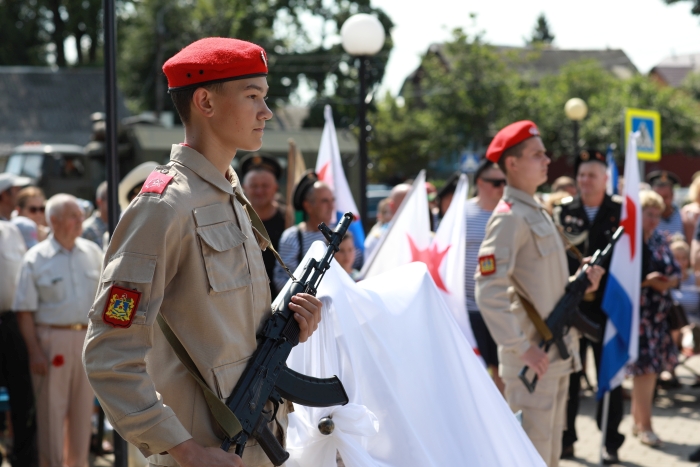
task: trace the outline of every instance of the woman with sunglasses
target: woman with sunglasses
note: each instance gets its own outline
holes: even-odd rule
[[[466,206],[467,231],[466,246],[466,298],[470,321],[480,353],[488,367],[489,372],[499,390],[503,394],[504,386],[498,374],[498,364],[497,347],[482,317],[475,299],[475,283],[474,274],[478,265],[478,252],[485,235],[488,220],[503,194],[506,183],[505,176],[497,164],[483,158],[474,176],[474,184],[476,188],[475,196],[467,201]]]
[[[46,200],[43,191],[39,188],[31,186],[23,189],[18,193],[16,203],[17,215],[11,220],[19,229],[24,239],[27,249],[28,249],[47,238],[49,231],[46,221],[45,214],[45,208]]]

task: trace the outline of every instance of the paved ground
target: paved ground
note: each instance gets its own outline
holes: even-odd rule
[[[664,443],[663,447],[656,449],[645,446],[636,438],[631,435],[632,422],[629,401],[625,401],[625,415],[620,427],[620,432],[627,437],[618,454],[623,466],[658,467],[669,467],[674,466],[695,467],[699,464],[688,461],[688,455],[700,445],[700,388],[686,387],[666,391],[660,390],[653,410],[652,425],[654,430]],[[591,466],[598,465],[601,439],[601,435],[594,418],[596,405],[595,396],[592,391],[585,391],[576,425],[579,440],[575,445],[575,460],[561,460],[560,467]],[[685,367],[678,367],[677,372],[681,383],[692,384],[695,379]],[[700,357],[694,357],[687,362],[695,372],[700,373]],[[589,371],[589,379],[595,386],[595,375]],[[631,380],[624,382],[623,387],[631,388]]]
[[[688,461],[688,455],[700,445],[700,388],[693,388],[686,386],[694,381],[691,374],[686,368],[680,367],[677,372],[682,383],[687,384],[683,388],[666,391],[660,390],[653,410],[653,429],[664,442],[664,446],[659,449],[648,448],[631,435],[631,417],[629,413],[629,401],[624,402],[626,414],[621,425],[621,432],[628,437],[619,452],[622,465],[630,467],[695,467],[699,465]],[[596,401],[592,391],[584,391],[581,401],[580,415],[577,419],[577,429],[579,440],[575,446],[575,460],[562,460],[559,467],[598,466],[601,436],[595,424],[594,413]],[[91,467],[111,467],[113,463],[113,456],[106,456],[92,460]],[[687,363],[694,371],[700,374],[700,357],[695,357]],[[589,369],[589,380],[595,386],[595,375]],[[623,386],[630,388],[632,382],[627,380]],[[1,467],[9,467],[8,463],[3,463]]]

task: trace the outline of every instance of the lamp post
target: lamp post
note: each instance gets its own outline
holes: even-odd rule
[[[586,117],[588,110],[587,104],[581,98],[571,98],[566,103],[564,109],[567,118],[573,122],[573,137],[574,135],[573,153],[575,157],[578,152],[579,146],[579,122]]]
[[[366,77],[368,57],[376,55],[383,47],[385,40],[385,32],[381,23],[376,17],[366,14],[356,14],[347,19],[343,25],[340,32],[343,49],[349,54],[359,59],[359,90],[358,113],[358,124],[360,129],[359,148],[360,174],[360,216],[364,223],[367,219],[367,170],[368,160],[367,149],[368,125],[366,120],[367,100],[367,86]]]

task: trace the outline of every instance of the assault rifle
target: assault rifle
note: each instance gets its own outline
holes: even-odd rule
[[[580,311],[578,307],[584,296],[586,290],[590,285],[586,272],[590,266],[601,266],[608,260],[612,253],[612,248],[624,232],[624,227],[619,227],[612,237],[610,242],[603,251],[597,250],[592,257],[590,262],[584,265],[575,280],[568,284],[563,295],[545,321],[547,327],[551,333],[550,339],[544,338],[539,345],[547,352],[553,343],[556,346],[562,359],[565,360],[569,358],[569,353],[563,339],[570,327],[576,327],[588,339],[598,343],[602,337],[602,331],[599,326],[586,318]],[[538,378],[536,374],[531,382],[525,377],[529,366],[524,366],[518,376],[530,393],[534,392]]]
[[[300,281],[293,278],[292,284],[258,336],[258,346],[232,393],[225,403],[240,421],[243,430],[231,438],[226,438],[220,448],[226,451],[234,444],[236,454],[242,457],[246,442],[251,438],[255,438],[275,466],[280,466],[288,459],[289,455],[266,425],[275,418],[282,398],[305,406],[322,407],[347,404],[349,400],[341,381],[336,377],[321,379],[307,376],[289,369],[285,363],[293,347],[299,343],[300,328],[289,306],[292,296],[302,292],[316,296],[317,289],[353,218],[352,213],[346,213],[333,232],[322,222],[318,228],[330,243],[322,260],[311,259]],[[267,400],[273,402],[274,412],[263,411]]]

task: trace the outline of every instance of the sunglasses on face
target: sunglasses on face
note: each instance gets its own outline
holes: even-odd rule
[[[35,214],[39,212],[44,213],[45,211],[45,207],[43,206],[29,206],[31,207],[27,207],[27,209],[30,213]]]
[[[507,183],[506,179],[499,179],[481,178],[481,180],[482,180],[489,183],[495,188],[499,188],[506,185]]]

